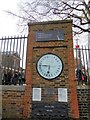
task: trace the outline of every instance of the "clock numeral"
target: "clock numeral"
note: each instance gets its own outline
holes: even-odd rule
[[[53,74],[51,74],[51,77],[53,77]]]
[[[41,65],[39,65],[39,69],[41,69]]]
[[[46,74],[47,77],[50,77],[50,74]]]

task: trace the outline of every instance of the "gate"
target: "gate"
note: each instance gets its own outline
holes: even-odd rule
[[[25,82],[25,68],[26,58],[27,42],[27,36],[16,36],[18,37],[14,36],[16,37],[2,37],[0,40],[0,66],[1,70],[0,68],[1,72],[0,73],[3,73],[0,75],[1,81],[0,79],[1,83],[1,84],[8,85],[13,84],[17,85],[15,84],[24,84]]]
[[[76,78],[79,79],[78,83],[79,81],[80,83],[80,79],[82,79],[82,81],[85,82],[86,85],[89,84],[90,78],[90,48],[85,46],[81,46],[79,49],[79,45],[78,47],[74,48],[75,60],[76,74]],[[82,75],[83,74],[87,77],[84,79],[88,79],[85,81],[83,81],[83,78],[81,78],[80,74]]]

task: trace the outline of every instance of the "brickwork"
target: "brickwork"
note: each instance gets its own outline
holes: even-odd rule
[[[0,107],[2,104],[3,109],[2,107],[2,114],[1,111],[1,106],[0,109],[0,119],[1,117],[1,113],[3,118],[4,119],[6,120],[9,119],[11,120],[13,118],[18,120],[19,118],[23,119],[23,113],[22,115],[23,111],[22,113],[23,109],[23,98],[25,90],[25,86],[3,86],[3,88],[4,89],[0,89],[0,91],[2,90],[2,102],[0,99]],[[80,120],[89,120],[90,118],[90,97],[89,99],[90,95],[90,88],[86,86],[79,86],[77,87],[78,99],[79,110],[80,116]],[[26,118],[24,119],[26,120]]]
[[[14,86],[10,85],[12,86],[3,86],[2,89],[2,117],[4,120],[4,118],[8,119],[15,118],[13,119],[18,118],[23,118],[23,99],[25,91],[25,86]]]
[[[69,113],[68,111],[69,117],[70,118],[74,118],[78,119],[79,117],[78,105],[76,89],[75,82],[75,71],[73,51],[73,47],[72,32],[72,22],[71,20],[69,21],[59,21],[45,22],[41,23],[29,24],[29,33],[28,40],[27,55],[26,74],[26,85],[24,101],[24,107],[23,116],[26,117],[30,117],[32,110],[32,88],[36,88],[39,87],[43,89],[42,97],[42,101],[40,102],[53,102],[57,101],[57,94],[50,97],[44,94],[45,92],[44,90],[47,88],[54,88],[54,90],[58,88],[67,88],[68,92],[68,107]],[[39,58],[44,54],[47,54],[45,53],[50,53],[57,54],[63,61],[64,65],[64,69],[61,75],[62,76],[60,76],[51,82],[46,80],[45,80],[38,75],[36,68],[36,63]],[[36,31],[45,31],[43,32],[50,30],[59,30],[57,29],[64,30],[64,40],[56,41],[40,42],[36,42]]]
[[[84,120],[90,120],[90,88],[87,86],[78,86],[77,88],[78,98],[79,104],[78,102],[79,106],[80,119],[82,120],[86,119]]]
[[[32,114],[36,115],[38,110],[40,106],[48,107],[52,107],[52,108],[53,109],[46,109],[45,107],[46,110],[50,110],[47,114],[50,114],[49,119],[53,120],[50,117],[54,115],[54,120],[56,120],[56,115],[60,115],[60,108],[64,107],[64,111],[65,109],[67,112],[67,107],[68,109],[68,117],[70,120],[85,119],[89,120],[90,115],[89,110],[90,112],[90,98],[87,96],[90,96],[90,89],[85,87],[86,88],[80,87],[76,88],[75,73],[74,58],[73,53],[73,49],[72,30],[72,22],[73,21],[69,20],[67,21],[56,21],[40,23],[30,24],[29,27],[28,43],[27,52],[26,71],[26,86],[3,86],[2,91],[2,114],[3,118],[18,118],[16,119],[21,118],[21,119],[25,118],[25,120],[29,118],[30,120],[34,120],[35,119],[30,119]],[[47,53],[51,53],[57,55],[62,59],[64,66],[62,73],[62,74],[53,80],[52,81],[46,80],[43,78],[37,73],[36,64],[38,60],[42,55]],[[38,31],[59,30],[57,29],[64,30],[64,40],[56,41],[40,42],[36,42],[36,31],[37,31]],[[68,96],[68,102],[64,103],[60,102],[58,102],[58,88],[67,88]],[[41,101],[37,102],[32,101],[32,89],[34,88],[40,88],[42,89],[41,96]],[[33,113],[33,107],[36,111],[36,113]],[[53,108],[56,107],[54,111]],[[43,119],[44,120],[42,117],[41,120]],[[41,113],[43,112],[42,110]],[[51,115],[50,112],[52,113]],[[80,117],[79,115],[80,112]]]

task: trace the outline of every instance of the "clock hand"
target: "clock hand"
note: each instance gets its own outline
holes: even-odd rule
[[[48,65],[48,70],[47,72],[49,75],[50,71],[50,65]]]
[[[50,71],[50,66],[49,64],[48,70]]]
[[[50,65],[40,65],[38,66],[43,66],[48,67]]]

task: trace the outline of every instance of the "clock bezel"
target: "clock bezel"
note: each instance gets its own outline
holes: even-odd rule
[[[36,64],[36,69],[38,73],[43,79],[48,80],[53,80],[59,77],[61,74],[63,70],[64,66],[63,62],[61,58],[62,57],[60,57],[57,55],[53,53],[46,53],[42,55],[41,55],[37,61]],[[56,76],[52,78],[47,78],[41,75],[39,71],[38,70],[38,63],[41,58],[46,55],[48,55],[49,54],[54,55],[58,57],[62,64],[62,68],[59,74]]]

